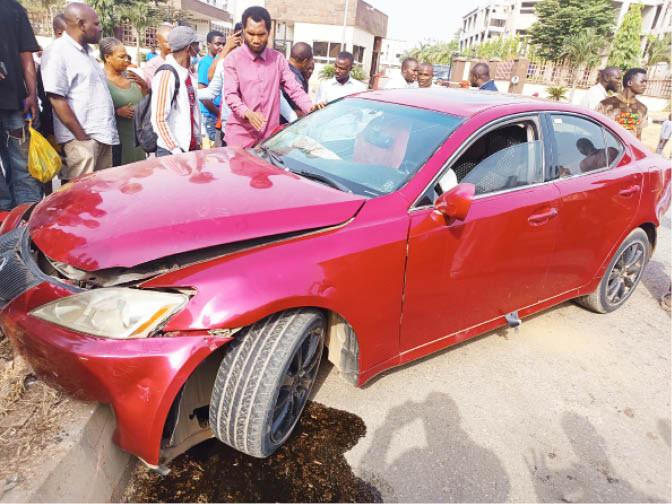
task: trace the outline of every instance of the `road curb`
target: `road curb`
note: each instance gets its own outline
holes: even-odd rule
[[[5,482],[5,490],[1,497],[0,502],[107,502],[118,501],[127,483],[135,463],[135,458],[120,449],[111,439],[116,426],[116,420],[111,408],[101,404],[72,401],[67,423],[63,428],[65,434],[62,441],[49,447],[41,454],[42,460],[38,466],[27,473],[12,487],[10,482]]]

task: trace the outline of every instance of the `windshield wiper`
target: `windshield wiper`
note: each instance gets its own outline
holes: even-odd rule
[[[322,182],[344,192],[352,193],[352,190],[347,186],[337,181],[317,173],[307,171],[303,170],[290,170],[291,172],[307,178]]]
[[[258,149],[263,152],[268,161],[275,166],[281,168],[286,169],[284,162],[278,154],[269,148],[262,145],[258,145],[254,150]]]

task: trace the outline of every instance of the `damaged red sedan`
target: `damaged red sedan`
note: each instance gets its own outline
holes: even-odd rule
[[[259,457],[267,456],[288,439],[303,409],[317,374],[323,350],[345,380],[359,386],[380,372],[505,324],[518,325],[523,317],[571,298],[603,314],[619,308],[632,294],[655,245],[657,225],[670,204],[670,167],[663,158],[649,153],[638,140],[601,115],[571,106],[458,89],[373,91],[342,99],[297,121],[254,149],[220,149],[154,159],[84,176],[38,204],[17,207],[0,227],[0,327],[43,379],[75,397],[111,404],[118,422],[114,441],[149,465],[158,467],[197,442],[213,435],[238,450]]]

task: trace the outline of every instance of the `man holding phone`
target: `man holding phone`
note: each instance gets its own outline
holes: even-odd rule
[[[26,116],[29,112],[34,119],[39,111],[37,103],[36,71],[32,54],[40,50],[24,8],[16,0],[0,0],[0,30],[2,42],[0,48],[0,157],[5,174],[0,171],[0,211],[10,210],[17,205],[42,199],[42,185],[28,173],[27,158],[30,137],[27,130]]]
[[[229,146],[250,147],[269,137],[279,124],[281,88],[285,90],[303,113],[308,113],[314,108],[320,108],[324,105],[313,106],[310,98],[296,79],[283,55],[267,47],[271,23],[270,13],[264,8],[256,6],[245,10],[242,18],[244,44],[226,57],[223,63],[224,69],[224,99],[232,112],[227,119],[225,137]]]

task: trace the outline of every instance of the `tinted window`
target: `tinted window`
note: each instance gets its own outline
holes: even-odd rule
[[[557,161],[556,176],[562,177],[576,175],[606,167],[607,163],[604,138],[602,127],[590,121],[573,116],[563,115],[552,115],[551,120],[555,135],[557,150]]]
[[[620,158],[623,153],[625,149],[624,146],[618,138],[612,133],[608,130],[605,129],[605,133],[607,141],[608,165],[612,168]]]
[[[523,121],[519,123],[509,124],[488,132],[474,142],[460,158],[452,166],[457,182],[473,183],[476,187],[476,194],[484,194],[527,185],[543,181],[543,145],[540,139],[537,126],[534,121]],[[443,183],[440,191],[448,190]]]

